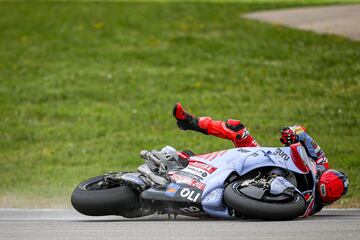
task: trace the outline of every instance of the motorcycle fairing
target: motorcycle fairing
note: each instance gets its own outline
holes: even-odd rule
[[[280,176],[278,176],[271,182],[270,187],[270,193],[274,195],[278,195],[282,193],[287,189],[290,188],[290,189],[295,187],[288,181],[284,178]]]
[[[121,175],[121,180],[126,181],[124,182],[132,183],[139,186],[143,187],[147,185],[146,184],[142,178],[140,176],[141,174],[137,172],[131,172],[129,173],[125,173]]]
[[[150,188],[142,192],[140,196],[142,201],[145,205],[158,210],[159,212],[173,214],[181,214],[191,216],[199,216],[204,213],[201,203],[201,199],[202,191],[196,188],[193,188],[185,184],[179,184],[172,182],[167,187],[163,189],[159,188]]]
[[[162,212],[183,214],[193,216],[198,216],[205,212],[211,216],[223,218],[232,218],[230,211],[223,201],[224,183],[229,176],[235,172],[241,176],[255,169],[266,167],[274,167],[281,168],[301,174],[306,174],[313,171],[312,161],[305,155],[301,145],[292,148],[288,147],[275,148],[273,147],[263,147],[235,148],[198,156],[190,157],[189,166],[179,171],[170,172],[171,183],[165,189],[153,187],[142,192],[141,199],[150,206],[154,206]],[[278,186],[280,190],[285,189],[290,186],[288,181],[282,181],[283,186]],[[315,192],[313,186],[313,193]],[[309,205],[314,204],[310,202]]]
[[[301,174],[307,174],[310,170],[314,172],[312,165],[314,165],[304,152],[302,146],[297,146],[293,149],[286,147],[277,148],[271,147],[259,147],[237,148],[227,150],[198,156],[191,157],[191,160],[204,163],[217,169],[214,172],[203,179],[202,183],[206,184],[202,197],[202,205],[204,210],[210,215],[224,218],[225,216],[229,217],[229,210],[224,204],[221,197],[221,201],[210,200],[212,195],[218,195],[219,189],[223,189],[225,181],[231,173],[236,172],[241,176],[253,170],[264,167],[277,167],[282,168]],[[300,164],[311,166],[309,169],[299,168]],[[292,151],[296,150],[299,155],[295,155]],[[315,186],[313,186],[313,193],[315,193]]]
[[[222,188],[218,188],[214,189],[207,194],[203,199],[201,203],[203,208],[205,212],[211,216],[216,217],[220,217],[225,219],[229,219],[232,218],[230,214],[229,213],[228,207],[223,203],[223,199],[224,189],[222,186]]]
[[[172,183],[170,183],[165,189],[157,188],[158,189],[152,188],[150,188],[146,190],[141,193],[141,198],[146,200],[163,201],[167,201],[187,203],[200,203],[201,199],[202,191],[196,188],[192,188],[188,186]]]

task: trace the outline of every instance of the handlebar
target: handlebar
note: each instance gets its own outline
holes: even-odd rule
[[[166,168],[160,159],[159,159],[151,152],[146,150],[142,150],[141,152],[140,150],[140,157],[144,159],[144,160],[148,160],[152,162],[157,166],[159,166],[160,170],[161,168],[164,173],[166,170]]]

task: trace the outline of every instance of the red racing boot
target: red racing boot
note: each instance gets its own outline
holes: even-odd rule
[[[200,132],[207,135],[212,135],[221,138],[228,139],[232,141],[236,147],[255,147],[259,145],[257,143],[249,133],[246,127],[238,120],[230,119],[226,121],[216,121],[209,117],[200,117],[198,118],[191,114],[185,111],[180,103],[178,103],[174,106],[173,113],[174,116],[177,120],[177,124],[180,129],[185,130],[191,130]]]
[[[191,114],[185,111],[180,103],[178,103],[174,106],[173,110],[173,114],[174,116],[177,120],[177,124],[180,129],[185,130],[191,130],[200,132],[206,134],[208,134],[206,130],[207,129],[204,129],[200,128],[199,122],[199,118],[198,118]]]

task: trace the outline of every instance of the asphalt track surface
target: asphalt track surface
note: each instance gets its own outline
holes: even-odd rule
[[[218,239],[224,240],[229,239],[233,240],[238,239],[295,239],[328,239],[360,239],[360,209],[324,210],[320,213],[308,218],[289,221],[230,220],[203,220],[195,218],[184,217],[168,220],[168,216],[162,215],[157,215],[136,219],[127,219],[115,216],[109,217],[87,217],[69,209],[60,210],[42,209],[27,210],[19,209],[0,209],[0,240],[25,239],[29,240],[68,239],[131,239],[179,239],[183,240],[188,239]]]
[[[323,7],[309,7],[289,9],[257,12],[245,14],[244,17],[251,19],[269,22],[275,24],[279,24],[299,29],[314,31],[318,33],[325,33],[341,35],[354,40],[360,40],[360,4],[354,4],[350,5],[329,6]]]

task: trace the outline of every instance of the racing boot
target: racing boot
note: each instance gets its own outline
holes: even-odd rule
[[[207,134],[206,129],[202,129],[199,124],[199,118],[198,118],[184,110],[181,104],[180,103],[176,103],[173,109],[173,114],[174,116],[177,120],[177,124],[180,129],[185,130],[191,130],[200,132],[204,134]]]
[[[236,147],[255,147],[259,145],[257,143],[249,133],[247,129],[239,120],[229,119],[226,121],[220,121],[214,120],[210,117],[197,117],[185,111],[182,107],[180,103],[177,103],[173,110],[173,114],[177,120],[177,124],[180,129],[187,130],[192,130],[200,132],[207,135],[212,135],[221,138],[228,139],[232,141]]]

